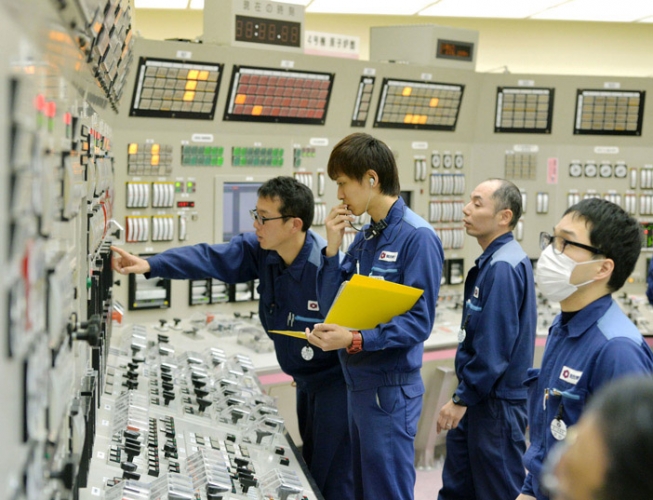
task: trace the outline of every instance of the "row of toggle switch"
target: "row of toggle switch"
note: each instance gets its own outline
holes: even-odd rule
[[[153,208],[172,208],[174,205],[174,197],[176,189],[176,183],[172,182],[128,182],[126,186],[127,190],[126,204],[127,208],[147,208],[150,204],[150,191],[152,195],[151,203]]]
[[[174,231],[175,219],[178,224],[178,238],[181,242],[186,239],[187,231],[187,218],[185,214],[177,216],[171,215],[143,216],[126,216],[126,242],[137,242],[156,241],[172,241],[174,237]],[[150,224],[151,226],[151,235],[150,232]]]

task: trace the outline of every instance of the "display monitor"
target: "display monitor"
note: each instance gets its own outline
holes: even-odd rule
[[[464,85],[401,80],[384,78],[382,86],[373,127],[404,128],[434,130],[455,130],[464,90]]]
[[[253,222],[249,212],[250,210],[255,209],[258,198],[257,192],[263,182],[225,182],[223,186],[223,242],[228,242],[235,236],[239,234],[254,231]]]
[[[611,90],[602,89],[598,90],[578,89],[576,99],[576,111],[574,127],[574,134],[640,136],[642,131],[642,124],[644,111],[645,91]]]
[[[498,87],[497,92],[495,123],[495,133],[536,133],[547,134],[551,133],[554,93],[554,89],[546,88]]]
[[[135,87],[129,116],[140,117],[171,118],[213,120],[223,67],[223,64],[159,59],[140,57]]]
[[[314,72],[234,66],[226,109],[224,115],[224,121],[239,121],[281,123],[291,123],[311,125],[324,125],[335,74]]]

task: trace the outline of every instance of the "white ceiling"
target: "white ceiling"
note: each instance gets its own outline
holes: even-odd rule
[[[598,22],[638,22],[653,23],[653,1],[649,0],[465,0],[284,0],[284,3],[291,3],[305,6],[305,12],[312,14],[344,14],[452,17],[492,18],[589,21]],[[134,0],[135,8],[180,9],[203,9],[205,0]]]

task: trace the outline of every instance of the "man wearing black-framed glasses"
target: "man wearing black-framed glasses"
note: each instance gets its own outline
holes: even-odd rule
[[[529,427],[531,444],[524,457],[523,463],[528,472],[519,500],[543,500],[549,498],[542,482],[543,464],[556,443],[565,439],[569,428],[578,421],[587,400],[609,381],[631,374],[649,376],[653,373],[653,354],[640,333],[610,295],[620,289],[635,267],[641,248],[641,229],[638,222],[617,205],[602,199],[587,199],[569,208],[553,230],[553,234],[543,233],[540,237],[542,252],[536,267],[536,284],[543,295],[551,301],[560,303],[561,312],[552,322],[540,369],[531,370],[525,383],[529,391]]]
[[[212,277],[227,283],[241,283],[259,279],[259,317],[265,330],[288,330],[301,331],[322,321],[326,312],[320,309],[317,300],[316,281],[321,252],[327,242],[310,229],[314,213],[314,201],[312,191],[292,177],[281,176],[270,179],[259,188],[256,208],[250,211],[255,231],[234,236],[227,244],[200,244],[170,249],[144,260],[117,247],[111,247],[120,256],[113,260],[113,268],[122,274],[134,273],[173,279],[200,279]],[[348,428],[347,391],[337,352],[311,348],[306,339],[268,333],[275,345],[276,356],[282,370],[293,377],[296,387],[297,413],[299,430],[302,440],[302,454],[317,485],[326,500],[353,498],[353,477],[351,461],[351,448]]]

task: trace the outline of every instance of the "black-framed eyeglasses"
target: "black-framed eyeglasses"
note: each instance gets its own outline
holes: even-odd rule
[[[249,212],[252,219],[262,225],[266,223],[264,222],[281,219],[292,218],[296,216],[290,215],[283,215],[276,217],[269,217],[271,218],[264,217],[259,214],[258,213],[256,209],[253,209],[249,211]]]
[[[578,247],[589,251],[595,255],[602,255],[605,253],[596,247],[594,247],[565,239],[560,236],[554,236],[545,232],[540,232],[540,247],[543,251],[548,245],[552,245],[554,253],[558,255],[563,254],[567,246],[570,245]]]

